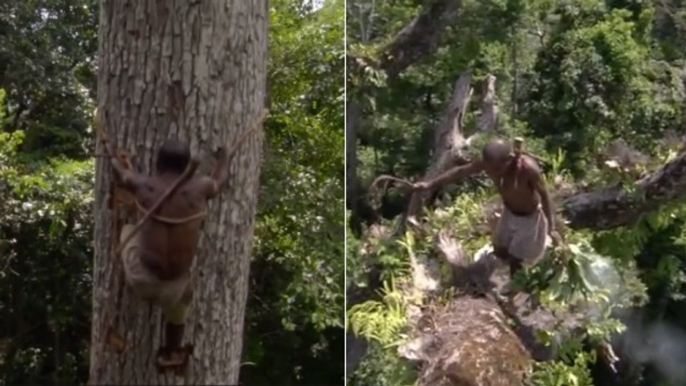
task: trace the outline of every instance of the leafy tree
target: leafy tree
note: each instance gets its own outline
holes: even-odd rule
[[[89,154],[90,141],[87,129],[92,109],[88,102],[95,94],[94,54],[97,48],[97,2],[92,0],[69,1],[65,0],[44,1],[5,1],[0,6],[0,86],[7,94],[5,131],[23,130],[27,135],[22,145],[24,152],[34,152],[40,157],[61,155],[82,159]]]
[[[18,151],[24,139],[23,130],[11,133],[0,132],[0,257],[3,269],[0,273],[0,285],[3,289],[0,304],[2,311],[2,382],[7,384],[28,383],[62,384],[85,378],[87,371],[88,336],[90,327],[90,302],[92,279],[90,274],[93,224],[89,209],[93,203],[93,164],[91,160],[77,161],[64,158],[51,158],[39,163],[23,157]]]

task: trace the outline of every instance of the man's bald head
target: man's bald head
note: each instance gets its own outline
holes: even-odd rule
[[[189,144],[178,140],[168,139],[158,151],[156,167],[158,173],[162,173],[169,172],[180,175],[184,172],[190,161],[191,156]]]
[[[503,141],[502,139],[494,138],[485,145],[482,150],[482,160],[487,168],[495,172],[501,170],[510,158],[511,152],[512,151],[509,142]]]

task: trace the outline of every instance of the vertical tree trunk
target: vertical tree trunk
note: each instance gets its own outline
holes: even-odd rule
[[[217,0],[101,0],[100,7],[98,107],[103,114],[103,127],[117,144],[133,154],[136,165],[143,170],[151,172],[156,149],[168,138],[178,138],[189,141],[193,155],[202,161],[199,172],[207,172],[213,151],[219,146],[234,142],[263,109],[266,87],[267,1]],[[244,142],[232,161],[232,176],[225,192],[211,203],[197,251],[192,277],[194,297],[188,316],[184,341],[196,345],[185,377],[157,375],[155,357],[163,334],[161,312],[135,297],[129,289],[122,286],[121,265],[113,254],[112,213],[106,202],[111,179],[109,165],[100,158],[96,164],[95,250],[90,384],[236,384],[238,380],[249,267],[260,169],[262,136],[257,131]],[[102,345],[109,324],[126,339],[126,349],[118,355]],[[109,309],[119,296],[119,312]]]
[[[347,206],[351,211],[351,225],[356,234],[361,233],[361,228],[362,220],[360,216],[360,193],[358,190],[358,182],[357,169],[358,165],[357,152],[357,143],[358,139],[357,134],[358,127],[361,119],[361,108],[358,102],[353,100],[348,100],[346,106],[346,125],[345,129],[346,151],[346,190]]]

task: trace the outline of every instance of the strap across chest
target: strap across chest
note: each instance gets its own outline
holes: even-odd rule
[[[149,214],[149,217],[159,222],[171,225],[178,225],[185,224],[192,221],[205,218],[208,210],[204,209],[199,212],[189,216],[182,218],[172,218],[155,214]],[[148,215],[148,210],[142,206],[136,198],[135,202],[137,207],[139,211],[145,215]]]

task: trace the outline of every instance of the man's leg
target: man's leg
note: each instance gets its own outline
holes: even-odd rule
[[[511,228],[511,223],[513,220],[513,215],[505,207],[495,229],[495,231],[492,237],[492,242],[494,250],[494,255],[500,260],[508,264],[510,271],[510,278],[513,278],[513,272],[518,270],[518,262],[511,255],[509,249],[514,231]],[[499,291],[499,296],[502,295],[506,296],[510,293],[511,282],[507,282]]]
[[[508,262],[510,270],[510,277],[513,278],[523,267],[521,260],[513,256],[509,255],[508,256]]]
[[[175,367],[178,373],[182,372],[186,366],[193,347],[191,344],[181,347],[185,330],[185,319],[189,305],[192,299],[192,289],[189,281],[186,281],[186,286],[180,299],[175,304],[161,305],[165,319],[165,345],[161,347],[158,353],[158,362],[159,370],[163,371],[162,367]]]
[[[539,210],[531,216],[519,219],[515,232],[513,232],[512,239],[508,249],[511,280],[514,279],[515,275],[522,270],[525,264],[530,267],[536,264],[543,256],[545,252],[545,246],[547,234],[547,223],[541,210]],[[513,292],[509,295],[516,295]]]
[[[505,262],[509,262],[509,255],[508,248],[512,238],[512,233],[511,227],[512,215],[507,208],[504,207],[500,217],[497,221],[497,223],[493,228],[493,232],[491,238],[494,255],[499,259]]]

